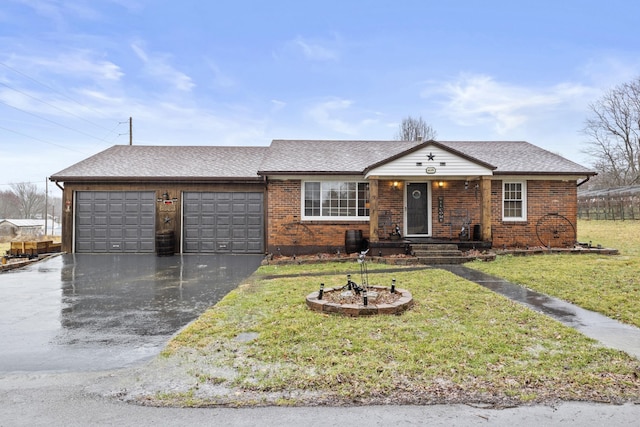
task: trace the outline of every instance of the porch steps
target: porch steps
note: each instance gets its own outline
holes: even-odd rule
[[[472,260],[475,258],[465,256],[462,251],[459,250],[457,244],[450,244],[442,243],[430,244],[412,244],[411,247],[413,255],[417,258],[420,264],[432,265],[453,264],[461,264]]]

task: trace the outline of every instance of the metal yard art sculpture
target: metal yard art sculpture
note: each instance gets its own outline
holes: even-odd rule
[[[392,279],[391,287],[377,286],[369,284],[369,273],[366,258],[368,250],[360,252],[357,259],[360,269],[360,285],[352,280],[352,274],[347,274],[347,282],[344,286],[333,288],[325,289],[324,283],[321,283],[319,291],[309,294],[306,299],[308,307],[315,311],[353,316],[381,314],[398,314],[410,308],[413,304],[412,295],[406,290],[396,288],[396,280]]]

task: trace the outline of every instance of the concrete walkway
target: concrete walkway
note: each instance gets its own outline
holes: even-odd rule
[[[460,265],[444,265],[438,267],[485,287],[495,292],[503,295],[536,311],[541,312],[577,330],[587,336],[600,342],[605,346],[623,351],[632,356],[640,359],[640,328],[622,323],[595,312],[584,309],[568,302],[539,293],[497,277]]]

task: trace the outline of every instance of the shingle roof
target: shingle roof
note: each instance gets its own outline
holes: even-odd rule
[[[81,181],[154,179],[189,180],[259,180],[261,175],[312,174],[360,174],[370,167],[432,142],[397,141],[326,140],[274,140],[269,147],[229,146],[141,146],[117,145],[84,160],[51,176],[54,181]],[[524,141],[439,141],[435,144],[467,157],[495,167],[494,174],[509,174],[594,175],[593,171],[558,155]]]
[[[570,160],[525,141],[437,141],[441,144],[461,152],[469,156],[496,166],[495,174],[527,173],[532,174],[568,174],[593,175],[595,172]]]
[[[44,227],[46,221],[35,219],[5,219],[0,221],[0,223],[9,223],[14,225],[18,227]]]
[[[362,141],[334,140],[330,141],[318,140],[274,140],[260,167],[260,174],[312,173],[361,173],[368,167],[412,149],[421,144],[430,144],[411,141]],[[594,174],[591,170],[558,155],[524,141],[437,141],[436,143],[466,156],[496,167],[494,174],[576,174],[582,175]]]
[[[194,179],[199,178],[214,179],[261,179],[256,173],[268,147],[228,146],[154,146],[116,145],[69,167],[51,176],[52,180],[65,181],[114,179],[119,180],[146,179]]]
[[[279,173],[360,173],[370,166],[416,146],[419,142],[409,141],[316,140],[274,140],[260,167],[260,174]]]

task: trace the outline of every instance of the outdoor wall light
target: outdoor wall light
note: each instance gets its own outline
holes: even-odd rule
[[[169,200],[169,196],[168,192],[165,191],[162,196],[164,200]]]
[[[439,181],[438,183],[438,187],[441,188],[445,187],[444,186],[444,182],[443,181]]]
[[[398,181],[394,181],[392,185],[394,190],[397,190],[399,186],[399,185]]]
[[[467,181],[465,181],[464,184],[464,189],[467,190],[468,190],[469,186],[469,182]]]

